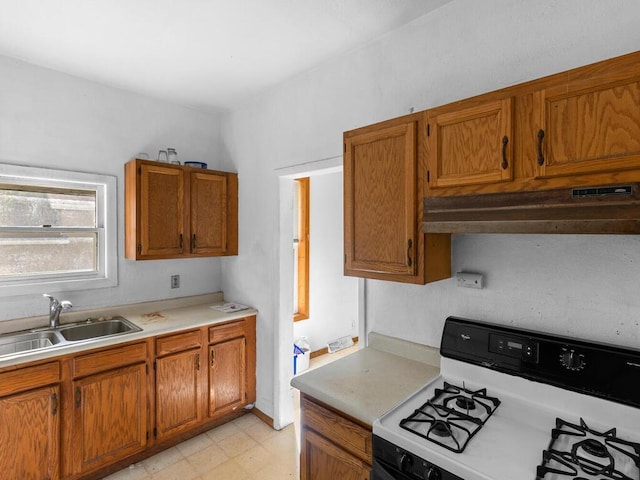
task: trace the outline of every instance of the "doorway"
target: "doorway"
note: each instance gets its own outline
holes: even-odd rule
[[[279,295],[277,324],[274,330],[275,363],[274,408],[274,428],[282,428],[294,421],[293,391],[289,384],[293,374],[293,340],[305,335],[312,351],[321,350],[330,341],[343,336],[357,336],[363,338],[364,324],[362,320],[363,288],[359,279],[343,276],[343,211],[342,156],[335,158],[279,170],[280,209],[279,244]],[[309,207],[309,298],[308,318],[294,323],[294,211],[294,179],[309,177],[310,200]]]

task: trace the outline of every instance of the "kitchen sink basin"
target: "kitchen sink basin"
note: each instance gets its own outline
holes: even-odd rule
[[[141,329],[126,319],[121,317],[115,317],[102,320],[93,321],[89,320],[85,322],[63,327],[59,331],[66,341],[73,342],[123,334],[141,331]]]
[[[0,337],[0,356],[16,354],[30,351],[54,346],[62,342],[62,338],[54,331],[41,331],[39,332],[31,332],[2,335]]]
[[[83,341],[88,342],[106,337],[121,335],[141,331],[142,329],[123,317],[109,317],[96,320],[92,319],[72,324],[68,324],[55,328],[47,328],[24,331],[0,335],[0,358],[16,356],[38,350],[50,348],[61,347]]]

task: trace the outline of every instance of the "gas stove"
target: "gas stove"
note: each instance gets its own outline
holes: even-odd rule
[[[640,351],[633,350],[451,317],[446,320],[441,349],[441,375],[429,383],[373,423],[373,480],[640,480]]]

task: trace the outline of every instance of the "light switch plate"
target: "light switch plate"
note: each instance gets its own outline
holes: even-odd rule
[[[483,287],[483,275],[478,273],[466,272],[457,272],[456,275],[457,286],[460,287],[482,289]]]

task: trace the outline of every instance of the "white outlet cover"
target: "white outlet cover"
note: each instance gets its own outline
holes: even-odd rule
[[[456,277],[457,287],[483,289],[483,275],[478,273],[466,272],[456,272]]]

